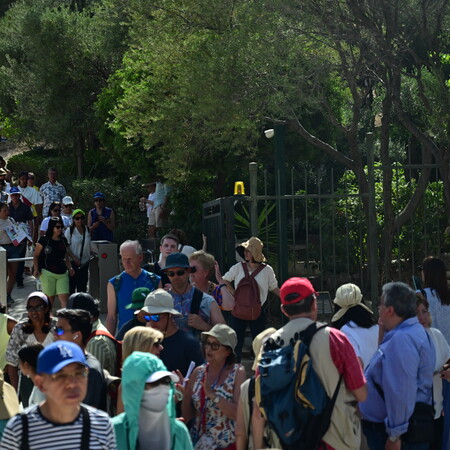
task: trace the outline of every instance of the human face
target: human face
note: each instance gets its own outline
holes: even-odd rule
[[[190,279],[192,283],[197,284],[201,283],[208,280],[209,275],[208,271],[206,271],[198,260],[191,260],[190,263],[191,267],[194,267],[195,269],[194,271],[190,273]]]
[[[207,336],[207,338],[202,343],[205,355],[206,362],[215,362],[223,364],[230,353],[230,350],[226,347],[220,344],[217,338],[211,336]]]
[[[22,189],[23,188],[27,187],[28,177],[27,175],[22,175],[24,176],[19,177],[19,185]]]
[[[65,213],[67,214],[71,213],[73,209],[73,205],[71,204],[67,204],[69,205],[64,205],[62,206]]]
[[[179,291],[187,286],[189,282],[190,269],[186,268],[177,267],[171,268],[165,271],[165,272],[169,278],[170,282],[175,289]]]
[[[251,252],[247,249],[244,249],[244,259],[248,262],[254,262],[253,256]]]
[[[5,204],[0,210],[0,219],[7,219],[9,216],[9,210],[7,206]]]
[[[10,195],[11,199],[11,203],[14,205],[16,205],[20,203],[20,194],[12,194]]]
[[[95,200],[94,198],[94,203],[96,207],[97,208],[102,209],[104,205],[105,201],[103,198],[96,198]]]
[[[42,322],[44,321],[48,306],[45,303],[41,298],[33,297],[28,300],[26,307],[29,319],[33,322]]]
[[[168,238],[166,238],[160,247],[160,251],[164,257],[166,257],[170,254],[174,253],[178,251],[178,246],[176,241],[172,239]]]
[[[419,305],[416,309],[416,314],[420,324],[426,328],[430,327],[430,314],[427,308],[423,304],[419,304]]]
[[[149,326],[164,333],[167,330],[169,318],[170,314],[166,313],[156,314],[152,314],[142,311],[140,312],[143,313],[143,318],[146,323],[146,326]],[[160,320],[155,320],[157,318]],[[146,319],[148,318],[149,320]]]
[[[54,334],[55,340],[58,340],[74,342],[76,338],[75,336],[81,332],[77,331],[73,331],[67,319],[58,317],[56,327]]]
[[[57,172],[55,171],[49,170],[48,173],[48,178],[50,182],[50,183],[54,184],[56,182],[57,176]]]
[[[386,306],[384,300],[384,295],[382,295],[380,301],[378,308],[379,316],[379,321],[385,328],[388,332],[391,328],[390,323],[390,318],[392,315],[393,306]]]
[[[150,353],[158,357],[160,357],[160,354],[161,352],[164,348],[160,341],[158,340],[154,342],[152,347],[150,351]]]
[[[140,269],[142,262],[143,258],[142,254],[137,254],[134,248],[130,247],[126,247],[121,250],[121,254],[122,264],[126,273],[137,273]]]
[[[61,206],[59,205],[55,205],[51,210],[51,215],[54,217],[58,217],[61,213]]]
[[[47,396],[48,405],[59,407],[76,406],[83,401],[86,396],[88,377],[88,369],[83,365],[79,363],[70,363],[54,375],[42,374],[36,376],[35,381],[39,389]]]
[[[33,177],[29,177],[27,181],[28,186],[33,187],[35,182],[35,178]]]
[[[85,216],[81,214],[76,214],[73,218],[75,225],[80,225],[80,226],[84,224]]]
[[[62,224],[58,222],[54,227],[53,229],[52,238],[55,239],[59,238],[63,233],[63,226]]]

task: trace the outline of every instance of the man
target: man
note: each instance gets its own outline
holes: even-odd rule
[[[122,273],[110,279],[107,285],[107,312],[106,327],[113,336],[127,321],[133,318],[133,311],[126,308],[130,301],[133,290],[139,287],[146,287],[152,291],[161,286],[160,277],[150,272],[145,271],[141,267],[143,259],[142,248],[138,241],[128,240],[121,244],[120,249],[121,260],[124,270]]]
[[[82,402],[86,404],[102,410],[106,411],[106,384],[102,368],[98,360],[91,354],[86,351],[86,346],[92,330],[91,317],[88,312],[80,309],[71,310],[67,309],[60,309],[57,314],[57,322],[55,332],[55,339],[59,341],[68,341],[76,344],[80,347],[84,354],[86,359],[86,364],[89,368],[87,391],[86,396]]]
[[[189,331],[194,334],[199,335],[199,331],[208,331],[216,324],[225,322],[220,309],[217,303],[213,297],[198,290],[190,285],[190,275],[193,269],[190,267],[188,257],[184,254],[177,252],[169,255],[166,260],[166,264],[162,269],[169,278],[171,286],[169,291],[173,297],[174,303],[174,309],[178,311],[182,316],[174,318],[179,328],[185,331]]]
[[[434,348],[425,330],[416,317],[416,299],[414,291],[404,283],[396,282],[383,285],[379,311],[379,321],[386,331],[378,350],[372,358],[366,372],[369,393],[367,401],[359,406],[363,417],[363,430],[370,449],[385,448],[389,450],[404,448],[411,449],[428,449],[430,444],[402,444],[402,436],[408,429],[408,423],[417,402],[432,405],[432,379],[435,362],[435,353]]]
[[[25,204],[31,208],[33,215],[35,219],[42,216],[42,208],[43,202],[38,190],[28,185],[29,173],[25,171],[19,173],[18,183],[20,184],[18,186],[22,195],[22,200]],[[37,230],[38,220],[35,226],[36,232],[36,236],[33,236],[33,240],[36,241],[37,237]]]
[[[21,193],[19,188],[14,186],[10,190],[9,196],[10,200],[9,207],[9,217],[13,218],[18,223],[23,223],[28,225],[30,238],[34,237],[34,228],[33,215],[30,207],[21,201]],[[19,289],[24,287],[23,281],[24,263],[23,261],[18,263],[18,268],[16,274],[16,282]],[[21,258],[25,257],[27,245],[27,241],[30,245],[33,243],[25,239],[19,244],[18,257]]]
[[[181,315],[176,309],[175,311],[172,295],[163,289],[157,289],[148,295],[142,308],[141,312],[145,314],[145,318],[148,319],[147,325],[162,332],[164,336],[163,347],[164,347],[159,356],[170,372],[178,370],[185,376],[192,360],[196,366],[203,364],[204,360],[200,341],[187,332],[179,329],[174,319]]]
[[[66,219],[69,223],[70,224],[72,224],[72,215],[73,211],[74,203],[71,196],[65,196],[62,200],[62,209],[61,216]]]
[[[324,448],[343,449],[352,449],[356,450],[360,448],[360,422],[355,401],[365,401],[367,394],[367,390],[363,373],[359,362],[352,346],[343,333],[336,329],[327,327],[317,332],[314,336],[309,347],[314,369],[319,377],[329,397],[333,395],[341,374],[342,381],[333,410],[329,427],[323,438]],[[288,323],[271,336],[270,342],[282,347],[294,344],[298,337],[299,332],[303,331],[317,319],[317,303],[315,290],[307,278],[291,278],[284,283],[280,290],[281,306],[282,313],[289,319]],[[256,448],[262,448],[262,430],[253,430]],[[253,417],[260,426],[263,422],[259,413],[255,413]]]
[[[156,227],[150,224],[150,219],[151,213],[153,209],[155,195],[156,183],[152,181],[152,183],[143,184],[142,187],[147,187],[147,194],[148,194],[147,198],[143,197],[140,198],[140,206],[142,205],[146,208],[148,224],[148,237],[151,239],[156,237]],[[144,210],[144,208],[141,209]]]
[[[159,261],[154,263],[153,269],[154,273],[161,277],[162,286],[166,289],[170,289],[170,280],[161,268],[165,266],[166,262],[167,256],[178,251],[179,240],[174,234],[168,234],[162,237],[160,245],[160,256]]]
[[[93,355],[99,362],[102,368],[106,370],[112,375],[117,374],[117,355],[116,346],[114,338],[108,331],[99,318],[99,302],[93,298],[89,293],[82,292],[72,294],[68,299],[67,309],[80,309],[89,312],[91,316],[92,330],[86,346],[86,351]]]
[[[5,184],[5,193],[9,193],[11,186],[9,182],[7,180],[8,173],[6,169],[0,167],[0,181],[3,181]]]
[[[52,202],[62,202],[62,200],[66,195],[66,191],[63,185],[57,181],[58,171],[54,168],[50,168],[48,171],[48,177],[49,181],[43,184],[40,188],[40,194],[43,200],[43,217],[47,217],[49,212],[49,208]]]
[[[124,308],[134,310],[133,317],[121,327],[118,331],[116,335],[116,340],[122,341],[126,332],[133,328],[137,326],[145,326],[147,322],[145,321],[144,316],[144,311],[141,311],[145,301],[147,295],[151,292],[150,289],[143,287],[145,288],[138,288],[133,291],[131,299],[131,303]]]
[[[38,357],[37,374],[35,378],[36,385],[47,397],[41,404],[32,406],[21,415],[16,415],[7,424],[0,447],[7,450],[18,450],[22,448],[30,448],[38,450],[59,450],[63,448],[79,449],[116,450],[116,445],[114,431],[109,418],[106,413],[81,404],[87,390],[87,384],[88,366],[82,350],[75,344],[71,342],[54,342],[42,350]],[[25,430],[24,422],[27,426]]]
[[[171,187],[162,183],[161,181],[157,181],[155,188],[153,202],[153,208],[150,214],[148,222],[149,228],[149,236],[152,238],[156,237],[158,229],[165,225],[168,216],[168,212],[167,207],[169,198],[169,194],[171,191]]]

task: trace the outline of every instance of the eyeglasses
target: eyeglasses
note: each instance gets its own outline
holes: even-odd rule
[[[59,336],[65,335],[64,334],[69,332],[73,332],[73,330],[64,330],[63,328],[59,327],[55,327],[54,334],[55,334]]]
[[[53,228],[60,229],[64,228],[60,225],[57,225]]]
[[[56,382],[61,383],[66,383],[71,379],[73,379],[77,381],[80,381],[88,376],[88,368],[83,368],[70,373],[64,372],[59,372],[50,376],[51,379]]]
[[[161,320],[161,316],[159,314],[156,314],[152,315],[144,315],[144,318],[146,322],[152,321],[155,322],[159,322]]]
[[[203,341],[203,346],[205,349],[210,346],[211,350],[216,351],[220,348],[222,344],[216,342],[212,342],[206,341],[204,343]]]
[[[186,272],[186,270],[179,270],[175,272],[174,271],[166,272],[167,276],[170,277],[179,276],[183,276]]]
[[[77,216],[73,218],[75,219],[73,220],[84,220],[84,216]]]
[[[153,343],[154,348],[155,347],[157,347],[162,346],[161,341],[157,340]]]
[[[38,305],[36,306],[27,306],[26,309],[29,312],[39,312],[44,310],[45,308],[45,306],[43,305]]]

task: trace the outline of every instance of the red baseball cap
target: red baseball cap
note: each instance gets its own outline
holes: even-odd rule
[[[282,286],[280,290],[281,303],[284,305],[299,303],[316,292],[310,281],[306,278],[295,277],[287,280]]]

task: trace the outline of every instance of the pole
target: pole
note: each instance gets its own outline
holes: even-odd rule
[[[250,184],[250,220],[251,236],[258,236],[258,210],[256,197],[257,197],[257,162],[249,162]]]

